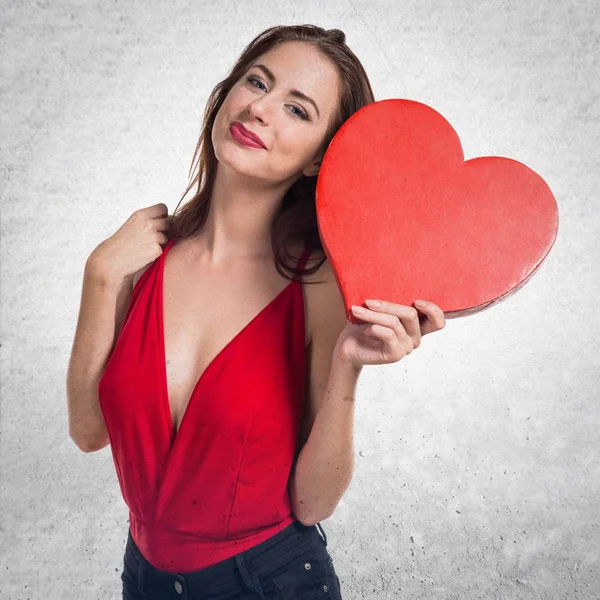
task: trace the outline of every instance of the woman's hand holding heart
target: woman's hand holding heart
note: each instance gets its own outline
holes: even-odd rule
[[[422,336],[443,329],[445,325],[444,312],[434,302],[415,302],[416,307],[381,301],[379,305],[373,300],[366,300],[367,308],[353,306],[353,314],[366,323],[356,324],[348,323],[341,333],[336,345],[337,356],[359,369],[365,365],[394,363],[398,361],[420,346]]]

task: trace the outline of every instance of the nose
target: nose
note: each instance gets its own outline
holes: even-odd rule
[[[268,114],[268,103],[264,103],[265,97],[263,97],[255,100],[248,104],[246,111],[251,119],[257,119],[260,123],[264,124],[268,119],[266,118]]]

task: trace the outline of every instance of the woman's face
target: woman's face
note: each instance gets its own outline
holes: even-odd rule
[[[301,42],[286,42],[260,56],[253,64],[264,65],[276,80],[272,81],[268,73],[260,66],[251,66],[229,92],[216,117],[212,132],[212,141],[218,161],[249,176],[274,183],[294,181],[304,175],[317,175],[319,166],[313,163],[321,158],[317,155],[334,112],[337,108],[339,77],[335,66],[309,44]],[[231,124],[236,121],[261,138],[267,148],[256,148],[244,145],[234,138],[230,130]],[[294,95],[293,90],[299,91],[313,101]]]

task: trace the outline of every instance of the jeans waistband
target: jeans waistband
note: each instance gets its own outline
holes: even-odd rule
[[[157,569],[146,560],[135,543],[131,534],[131,529],[128,533],[127,549],[135,558],[139,568],[138,572],[140,579],[144,579],[150,585],[164,585],[172,588],[175,581],[179,581],[183,588],[190,590],[195,590],[209,589],[213,592],[225,591],[235,588],[236,582],[241,578],[250,590],[254,584],[252,575],[253,565],[261,565],[260,556],[266,553],[276,545],[283,542],[284,548],[294,546],[296,541],[318,534],[325,546],[327,545],[326,535],[320,523],[315,526],[307,526],[296,520],[278,533],[257,545],[218,563],[197,571],[182,573],[170,572]],[[266,557],[267,562],[273,562],[278,557]]]

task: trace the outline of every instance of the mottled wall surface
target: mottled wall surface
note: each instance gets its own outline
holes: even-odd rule
[[[109,448],[96,453],[81,453],[67,435],[65,376],[78,313],[83,267],[88,254],[136,209],[163,201],[172,213],[183,191],[208,94],[254,35],[274,24],[310,23],[341,28],[369,74],[377,99],[396,96],[425,102],[445,116],[460,134],[466,158],[496,154],[520,160],[540,174],[554,191],[560,210],[560,234],[546,263],[520,292],[479,315],[448,321],[445,330],[425,337],[421,347],[396,364],[364,367],[357,394],[354,480],[333,516],[323,523],[345,598],[524,599],[591,599],[600,597],[599,388],[599,187],[600,4],[592,0],[577,2],[404,1],[372,2],[151,2],[47,1],[23,2],[1,2],[1,301],[2,315],[0,596],[7,599],[117,599],[128,523]]]

